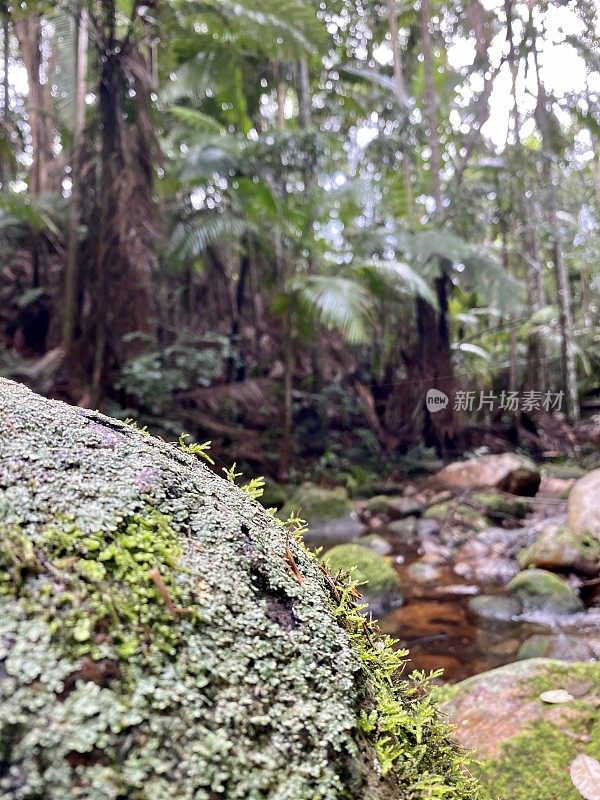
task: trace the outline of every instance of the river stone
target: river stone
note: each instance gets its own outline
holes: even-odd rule
[[[499,595],[483,595],[470,599],[468,605],[471,612],[477,617],[483,620],[494,622],[507,622],[520,614],[522,610],[521,603],[516,598]]]
[[[425,561],[417,561],[410,565],[407,572],[411,579],[417,583],[431,583],[437,581],[440,577],[441,574],[440,569],[433,564]]]
[[[466,461],[452,463],[444,467],[436,476],[439,481],[449,486],[467,489],[489,489],[493,488],[513,494],[527,496],[532,496],[536,494],[541,480],[540,472],[533,462],[522,456],[512,453],[507,453],[499,455],[488,455]]]
[[[533,566],[548,570],[565,571],[573,571],[588,576],[597,575],[600,570],[600,541],[586,532],[574,532],[567,528],[557,525],[549,525],[530,546],[521,551],[517,557],[518,563],[522,569]]]
[[[566,581],[550,572],[540,569],[527,569],[516,575],[506,586],[508,593],[519,599],[525,612],[542,611],[554,614],[567,614],[583,610],[584,606],[578,594],[569,585]]]
[[[519,648],[517,654],[517,659],[521,660],[533,658],[544,657],[565,661],[585,661],[594,658],[594,651],[590,643],[580,636],[561,634],[535,634],[524,641]],[[596,638],[595,643],[597,649],[598,642]]]
[[[600,468],[589,473],[575,482],[569,494],[568,502],[567,525],[573,531],[579,533],[588,533],[600,541]]]
[[[192,454],[97,413],[40,398],[18,384],[0,378],[0,797],[10,800],[114,800],[124,798],[196,800],[358,800],[366,797],[384,800],[420,795],[422,784],[442,786],[447,796],[466,800],[474,795],[462,776],[462,759],[427,706],[418,717],[423,745],[414,746],[413,694],[403,707],[402,722],[386,717],[384,744],[377,734],[384,711],[372,675],[384,675],[386,701],[400,702],[400,691],[378,659],[379,641],[364,636],[364,624],[346,597],[341,609],[339,587],[310,553],[243,491],[214,474]],[[376,753],[385,751],[390,736],[404,755],[385,777]]]
[[[366,520],[377,517],[384,521],[389,521],[398,520],[412,516],[420,516],[424,509],[423,504],[418,500],[412,497],[379,495],[369,499],[363,508],[362,512]]]
[[[600,663],[566,663],[552,659],[536,658],[515,663],[475,676],[443,691],[449,699],[442,706],[451,723],[456,726],[453,735],[462,746],[474,752],[478,762],[474,770],[484,786],[483,797],[498,800],[582,800],[582,796],[572,783],[569,768],[576,756],[582,753],[598,758],[598,732],[600,728]],[[542,693],[561,690],[573,695],[573,700],[558,704],[545,703],[539,698]]]

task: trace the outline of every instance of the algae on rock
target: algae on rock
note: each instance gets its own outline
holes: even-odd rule
[[[341,585],[259,505],[188,453],[102,415],[37,397],[21,385],[0,380],[0,797],[21,800],[89,798],[95,800],[218,800],[343,800],[432,797],[471,798],[476,791],[463,769],[464,755],[450,740],[429,699],[394,677],[402,660],[388,642],[378,643],[355,608],[351,587]]]

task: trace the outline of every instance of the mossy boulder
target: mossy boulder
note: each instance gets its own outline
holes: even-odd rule
[[[483,531],[489,526],[487,519],[476,509],[469,505],[452,500],[448,500],[428,507],[424,514],[425,519],[429,520],[433,520],[453,526],[459,525],[470,530]]]
[[[524,517],[530,508],[530,503],[525,499],[515,496],[491,492],[476,492],[472,495],[471,500],[482,512],[488,518],[495,521],[502,521],[508,517],[520,519]]]
[[[324,557],[333,573],[337,573],[341,570],[346,571],[353,569],[352,576],[357,583],[366,583],[360,590],[367,594],[379,594],[397,591],[400,585],[398,577],[393,567],[386,559],[369,548],[358,544],[351,543],[337,545],[327,552]]]
[[[533,566],[548,570],[571,571],[589,576],[597,575],[600,571],[600,541],[587,532],[574,532],[564,526],[550,525],[545,528],[534,542],[528,547],[520,551],[517,557],[518,563],[522,569]]]
[[[292,496],[278,512],[278,516],[283,520],[287,519],[291,514],[298,514],[310,524],[320,523],[350,515],[354,509],[345,487],[325,488],[309,482],[305,482],[299,486]]]
[[[568,767],[580,752],[600,759],[600,663],[568,663],[542,658],[534,658],[487,672],[442,690],[446,700],[441,707],[455,727],[454,736],[461,745],[473,750],[478,761],[473,770],[483,785],[485,800],[582,800],[571,780]],[[564,690],[571,699],[557,704],[545,702],[540,695],[551,690]]]
[[[192,454],[94,412],[39,398],[18,384],[0,379],[0,797],[15,800],[118,800],[220,800],[341,800],[413,798],[440,784],[446,798],[471,798],[474,791],[463,770],[464,759],[418,686],[407,680],[390,680],[400,667],[397,654],[356,609],[350,591],[325,570],[301,544],[241,490],[212,473]]]
[[[478,618],[490,622],[507,622],[520,614],[522,610],[521,604],[516,598],[499,595],[480,595],[469,600],[468,605],[470,612]]]
[[[518,599],[521,603],[525,612],[540,611],[556,614],[568,614],[583,610],[584,606],[578,594],[566,581],[554,574],[545,570],[533,568],[525,570],[516,575],[507,586],[507,592]]]
[[[587,661],[595,658],[600,650],[600,641],[596,638],[590,638],[574,635],[569,635],[561,632],[557,634],[534,634],[523,642],[520,646],[517,653],[517,659],[521,660],[542,657],[565,661]]]
[[[376,495],[368,500],[362,509],[361,516],[367,521],[372,518],[376,517],[385,522],[402,519],[413,516],[420,516],[423,512],[424,508],[422,503],[418,499],[411,497],[380,495]]]

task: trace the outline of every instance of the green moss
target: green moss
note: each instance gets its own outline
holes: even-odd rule
[[[369,548],[358,544],[340,544],[327,551],[324,558],[333,573],[344,573],[352,570],[352,577],[359,584],[367,584],[362,588],[366,593],[379,594],[399,589],[399,580],[397,574],[389,562]]]
[[[380,768],[384,775],[391,773],[397,775],[400,784],[398,798],[435,800],[437,798],[477,800],[480,796],[480,784],[472,777],[470,757],[453,744],[450,738],[451,728],[440,719],[430,682],[441,675],[441,671],[429,674],[414,672],[408,677],[402,677],[407,665],[408,651],[396,649],[397,642],[390,637],[381,635],[377,624],[361,612],[367,607],[356,604],[356,584],[350,575],[336,580],[336,616],[349,635],[354,648],[358,652],[367,680],[367,694],[359,722],[360,729],[371,742],[376,752]]]
[[[286,519],[293,513],[298,513],[310,522],[333,519],[345,516],[351,513],[353,508],[345,488],[339,487],[332,489],[321,487],[311,483],[304,483],[299,487],[291,498],[287,501],[278,514],[281,519]]]
[[[527,569],[515,576],[506,587],[508,592],[518,598],[522,603],[525,611],[545,610],[556,613],[572,613],[583,609],[583,604],[577,593],[571,588],[567,582],[550,572],[539,569]]]
[[[460,524],[476,530],[484,530],[488,527],[488,523],[484,516],[475,509],[465,504],[458,503],[453,499],[431,506],[425,511],[424,516],[427,519],[432,519],[443,523],[447,520],[453,524]]]
[[[493,519],[502,518],[506,516],[510,516],[520,518],[524,517],[531,505],[524,499],[516,497],[511,497],[491,492],[475,492],[471,498],[472,502],[479,506],[486,515]]]

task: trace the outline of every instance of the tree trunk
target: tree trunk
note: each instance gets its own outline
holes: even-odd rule
[[[408,106],[409,99],[405,83],[397,20],[396,0],[388,0],[387,4],[388,16],[388,22],[392,45],[395,94],[399,109]],[[414,224],[414,204],[412,184],[413,177],[412,162],[409,148],[405,143],[401,148],[404,201],[409,227]]]
[[[62,339],[62,346],[68,356],[72,347],[77,325],[78,266],[79,248],[79,231],[81,212],[81,177],[80,173],[85,117],[85,101],[87,66],[88,32],[87,10],[81,8],[77,17],[77,43],[75,65],[75,85],[72,158],[71,163],[71,193],[68,217],[66,262],[64,285],[64,309]]]
[[[11,129],[10,91],[9,80],[10,50],[10,18],[9,11],[5,10],[2,15],[3,35],[3,78],[2,82],[3,90],[3,97],[2,116],[4,127],[4,135],[8,142]],[[2,170],[1,174],[2,190],[7,191],[9,187],[10,176],[11,172],[8,156],[2,160]]]
[[[428,126],[427,139],[431,153],[430,160],[431,188],[435,206],[434,219],[440,220],[442,209],[441,162],[437,126],[437,105],[434,82],[434,58],[431,32],[430,5],[429,0],[421,0],[421,31],[425,81],[424,90],[424,100]]]

